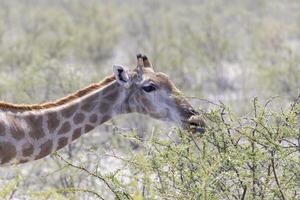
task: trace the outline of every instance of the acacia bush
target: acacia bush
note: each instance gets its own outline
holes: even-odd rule
[[[299,136],[296,113],[299,112],[300,106],[295,104],[280,113],[267,109],[269,102],[262,106],[255,98],[253,104],[253,111],[246,116],[240,117],[231,112],[229,108],[222,104],[205,114],[208,125],[206,133],[202,135],[188,133],[178,129],[167,132],[153,133],[147,141],[142,144],[142,148],[130,156],[116,157],[122,160],[123,166],[108,176],[110,183],[117,198],[125,198],[132,199],[216,199],[295,199],[299,198],[300,171],[299,148],[295,139]],[[130,181],[126,184],[122,183],[122,177],[117,175],[126,169],[131,173],[126,176]],[[140,143],[137,137],[129,136],[128,139]]]
[[[104,150],[100,147],[91,148],[85,152],[95,158],[92,163],[87,163],[78,156],[73,161],[58,153],[52,156],[53,161],[60,163],[53,172],[42,173],[45,180],[49,176],[58,173],[67,175],[66,184],[53,188],[40,191],[31,191],[23,193],[34,199],[114,199],[295,199],[299,198],[300,176],[299,144],[297,140],[300,136],[297,115],[300,110],[300,105],[295,103],[280,112],[272,110],[272,100],[262,104],[255,98],[252,103],[252,111],[245,116],[239,116],[232,112],[230,108],[221,103],[215,105],[213,109],[203,113],[208,124],[205,134],[194,134],[175,128],[167,132],[155,128],[146,140],[142,141],[134,131],[130,131],[115,127],[111,142],[112,147]],[[23,183],[19,176],[5,188],[1,190],[0,195],[7,196],[18,190],[16,186]],[[103,162],[108,162],[107,158],[116,160],[109,171],[103,167]],[[129,147],[131,142],[139,144],[139,149],[133,150]],[[116,150],[116,146],[123,147],[121,152]],[[119,140],[113,148],[114,140]]]

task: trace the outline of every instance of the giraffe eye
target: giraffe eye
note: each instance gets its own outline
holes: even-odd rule
[[[148,93],[153,91],[156,90],[156,86],[152,84],[151,85],[145,86],[142,87],[142,88],[145,92],[149,92]]]

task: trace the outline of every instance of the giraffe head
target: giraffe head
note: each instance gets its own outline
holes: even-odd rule
[[[184,96],[175,86],[166,74],[159,72],[155,72],[150,62],[146,56],[139,54],[137,57],[137,67],[131,70],[119,65],[114,65],[113,67],[116,80],[119,85],[124,88],[125,100],[123,104],[123,109],[127,112],[136,112],[148,115],[154,118],[165,121],[172,121],[186,129],[190,130],[193,132],[204,132],[205,123],[198,113],[189,103]]]

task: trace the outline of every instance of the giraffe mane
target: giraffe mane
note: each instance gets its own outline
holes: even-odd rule
[[[74,100],[79,98],[95,90],[103,87],[115,80],[115,77],[112,75],[105,78],[101,82],[95,83],[92,84],[75,92],[74,93],[62,98],[57,100],[53,102],[49,102],[38,104],[15,104],[11,103],[3,102],[0,101],[0,110],[2,109],[9,110],[9,109],[21,111],[41,110],[42,109],[52,108],[58,106],[63,105]]]

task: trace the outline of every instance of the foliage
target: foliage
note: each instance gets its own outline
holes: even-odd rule
[[[62,164],[55,173],[66,174],[75,183],[80,183],[76,186],[67,185],[53,189],[32,192],[28,193],[33,197],[44,198],[75,199],[74,193],[81,193],[80,198],[94,198],[107,199],[113,197],[117,199],[295,199],[299,198],[300,172],[299,148],[295,138],[299,137],[299,132],[296,113],[300,112],[300,104],[294,104],[281,112],[275,112],[269,107],[272,103],[271,99],[263,105],[254,98],[252,112],[241,117],[232,112],[230,108],[222,104],[204,114],[208,124],[205,134],[201,135],[185,132],[179,129],[174,129],[169,132],[154,130],[149,138],[145,141],[141,141],[135,132],[125,132],[121,130],[117,131],[113,138],[120,138],[124,146],[130,142],[138,143],[141,147],[136,150],[127,149],[123,154],[115,153],[117,146],[105,151],[103,155],[99,156],[99,151],[90,149],[86,153],[97,158],[92,164],[77,160],[69,161],[59,154],[54,155],[56,161]],[[115,159],[115,164],[110,171],[103,172],[103,163],[108,161],[108,158]],[[80,182],[80,176],[84,175],[86,180]],[[92,187],[86,186],[93,182]]]
[[[0,171],[0,199],[7,199],[203,199],[299,199],[300,175],[299,153],[296,140],[299,136],[295,112],[299,112],[299,105],[294,104],[298,97],[300,81],[299,53],[300,45],[299,35],[300,3],[296,1],[268,1],[254,0],[236,1],[207,0],[165,1],[101,0],[73,1],[67,0],[39,1],[35,0],[19,1],[0,1],[0,92],[1,100],[17,103],[36,103],[57,99],[111,73],[111,64],[121,63],[130,67],[135,65],[135,54],[141,52],[147,54],[157,71],[165,72],[186,95],[196,97],[190,99],[194,105],[199,105],[209,125],[204,135],[194,135],[176,128],[169,129],[163,124],[139,115],[122,116],[107,123],[56,154],[42,160],[14,167],[3,167]],[[256,95],[264,104],[259,103],[257,99],[248,104]],[[275,100],[270,96],[279,96],[279,100]]]

